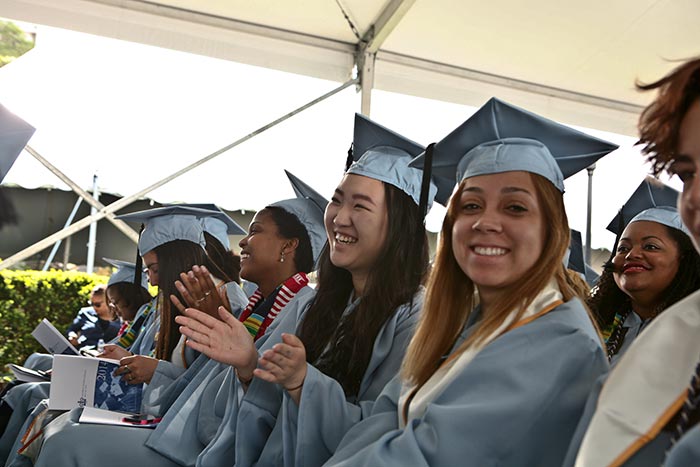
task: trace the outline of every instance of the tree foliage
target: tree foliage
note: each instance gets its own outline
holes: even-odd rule
[[[19,57],[34,47],[34,37],[26,33],[12,22],[0,20],[0,67],[1,67]]]
[[[21,364],[31,353],[45,351],[31,335],[31,332],[43,318],[47,318],[59,331],[64,331],[72,321],[80,308],[87,306],[92,289],[95,285],[107,282],[107,277],[78,272],[48,271],[16,271],[2,270],[0,274],[0,344],[0,374],[4,373],[4,366],[9,363]]]

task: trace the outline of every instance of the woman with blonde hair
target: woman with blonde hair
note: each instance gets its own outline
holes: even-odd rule
[[[450,200],[433,269],[428,284],[421,320],[404,360],[401,377],[391,381],[374,405],[371,415],[350,430],[327,465],[522,465],[559,466],[593,383],[608,367],[600,338],[565,269],[563,259],[569,243],[569,229],[562,196],[564,174],[571,175],[616,148],[612,145],[493,99],[434,147],[433,168],[440,180],[456,172],[459,185]],[[421,166],[424,158],[413,161]]]

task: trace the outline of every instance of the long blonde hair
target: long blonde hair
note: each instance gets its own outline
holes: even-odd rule
[[[465,180],[451,197],[443,224],[435,262],[429,278],[421,320],[407,350],[402,369],[403,380],[420,388],[439,367],[444,358],[450,351],[475,305],[475,288],[473,282],[461,269],[455,259],[452,246],[452,229],[460,208],[459,203]],[[519,320],[527,307],[554,276],[566,302],[578,294],[563,264],[563,258],[569,245],[570,232],[561,192],[550,182],[542,176],[530,173],[541,209],[542,221],[545,226],[545,238],[541,256],[532,268],[511,286],[511,290],[493,303],[478,328],[453,354],[458,355],[471,345],[479,342],[495,331],[513,310],[517,310],[515,321]]]

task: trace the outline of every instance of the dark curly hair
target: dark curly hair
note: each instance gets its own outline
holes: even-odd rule
[[[645,91],[658,89],[658,96],[641,114],[638,126],[640,138],[637,144],[643,145],[641,152],[647,156],[647,161],[652,164],[652,173],[657,177],[663,170],[667,170],[674,159],[678,141],[678,133],[681,122],[693,102],[700,97],[700,56],[679,66],[659,80],[648,84],[644,84],[637,81],[636,85],[639,90]]]
[[[678,229],[664,226],[671,237],[678,247],[680,256],[678,271],[666,290],[662,292],[663,298],[658,305],[656,310],[657,314],[661,312],[678,301],[700,288],[700,256],[687,235]],[[612,324],[616,313],[621,313],[631,309],[631,299],[617,285],[614,280],[612,266],[606,266],[596,285],[593,289],[587,303],[597,321],[600,328],[604,329]]]

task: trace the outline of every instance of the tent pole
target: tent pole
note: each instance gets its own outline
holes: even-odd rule
[[[88,274],[92,274],[94,267],[97,227],[97,221],[90,224],[89,233],[86,267],[86,271]],[[99,200],[98,178],[96,174],[93,177],[93,195],[95,200]],[[98,210],[93,206],[91,209],[91,214],[95,214]]]
[[[61,244],[61,239],[54,244],[54,245],[41,271],[47,271],[57,252]],[[74,218],[82,201],[82,197],[78,197],[73,209],[68,217],[64,226],[65,229],[70,225]],[[64,261],[64,267],[65,265],[67,261]]]
[[[94,208],[101,211],[105,206],[94,198],[55,166],[42,156],[33,148],[28,145],[25,148],[25,150],[61,180],[65,183],[77,194],[87,202]],[[123,221],[115,219],[114,214],[108,214],[106,217],[112,224],[136,244],[138,241],[138,233],[136,232]]]
[[[371,110],[371,96],[374,86],[375,66],[376,54],[385,41],[415,2],[415,0],[390,0],[363,36],[358,45],[355,61],[360,78],[361,96],[361,113],[369,118]]]
[[[586,264],[590,264],[591,258],[591,235],[592,207],[592,189],[593,173],[597,165],[593,164],[587,168],[588,176],[587,212],[586,233],[585,260]]]
[[[131,195],[123,198],[101,209],[95,214],[85,217],[69,227],[65,228],[0,262],[0,270],[8,268],[44,249],[55,242],[64,238],[113,213],[132,203],[146,194],[166,184],[176,178],[271,128],[301,112],[357,83],[359,78],[352,78],[334,89],[252,132],[232,143],[185,167],[163,179]]]
[[[360,76],[361,98],[361,113],[370,118],[371,106],[371,96],[374,85],[374,67],[376,55],[375,53],[363,53],[358,64],[358,69]]]

